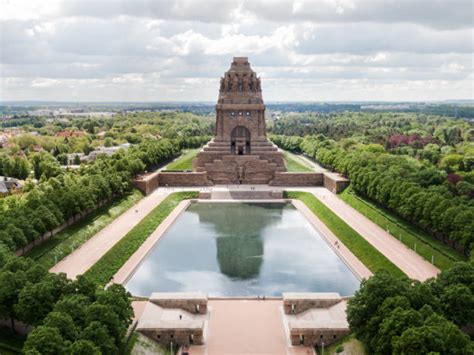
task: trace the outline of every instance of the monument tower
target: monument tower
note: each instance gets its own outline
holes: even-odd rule
[[[279,149],[266,138],[265,113],[265,107],[262,97],[261,80],[251,68],[247,57],[234,57],[230,69],[221,77],[218,101],[216,107],[216,114],[215,137],[200,152],[194,162],[194,171],[206,171],[208,179],[215,184],[245,183],[250,184],[268,184],[274,177],[275,171],[285,171],[283,156]]]

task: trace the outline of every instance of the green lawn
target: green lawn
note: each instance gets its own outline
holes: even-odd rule
[[[168,164],[165,168],[165,170],[178,171],[192,170],[192,162],[198,153],[200,149],[189,149],[191,150],[186,150],[182,155],[172,162]]]
[[[425,259],[431,262],[433,256],[434,265],[443,270],[451,267],[454,262],[465,260],[463,256],[441,242],[395,215],[384,209],[358,196],[349,188],[337,196],[381,227],[386,230],[410,248],[414,249],[416,243],[416,252]]]
[[[363,343],[356,339],[354,335],[350,334],[339,341],[324,348],[324,355],[335,355],[339,354],[354,355],[363,355],[368,354]],[[319,345],[317,349],[317,354],[323,354],[322,349]]]
[[[381,269],[385,269],[393,275],[398,276],[405,275],[402,271],[361,236],[348,225],[321,202],[316,197],[310,193],[304,192],[285,192],[285,198],[298,199],[305,203],[306,205],[341,241],[370,271],[375,272]]]
[[[50,268],[77,248],[109,224],[115,219],[139,201],[143,196],[139,190],[134,189],[130,194],[107,205],[100,208],[57,234],[52,238],[39,245],[26,254],[48,269]]]
[[[283,152],[287,170],[289,172],[313,172],[314,170],[310,165],[301,158],[298,156],[289,152],[285,151]]]
[[[94,282],[102,286],[104,286],[110,279],[134,253],[160,224],[174,209],[182,200],[196,198],[198,197],[198,192],[178,192],[171,194],[156,207],[138,224],[116,244],[90,269],[85,274]]]

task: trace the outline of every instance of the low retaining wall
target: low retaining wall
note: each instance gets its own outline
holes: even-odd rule
[[[274,179],[270,183],[271,186],[323,186],[323,173],[315,172],[300,173],[294,172],[275,172]]]
[[[349,184],[349,180],[341,175],[337,173],[324,172],[324,187],[325,187],[332,192],[336,194],[343,191],[348,184]]]
[[[207,314],[207,305],[208,299],[207,295],[200,292],[191,292],[189,293],[154,293],[150,296],[149,301],[161,307],[174,309],[175,308],[179,308],[194,314]]]
[[[139,176],[133,180],[133,185],[136,187],[146,195],[148,195],[156,189],[157,189],[159,185],[159,181],[158,179],[159,175],[159,171]]]
[[[296,314],[301,313],[309,309],[316,308],[328,308],[338,303],[342,300],[341,296],[337,293],[285,293],[285,291],[282,295],[283,299],[283,305],[285,314]]]
[[[210,186],[211,184],[208,179],[206,172],[174,172],[159,171],[140,176],[133,180],[133,184],[146,195],[148,195],[160,186],[171,186],[169,187],[178,186]]]
[[[146,195],[148,195],[160,186],[178,187],[179,186],[212,186],[213,184],[208,178],[207,172],[172,172],[160,171],[140,176],[133,180],[133,184]],[[337,173],[325,172],[275,172],[274,177],[269,184],[271,186],[323,186],[334,193],[340,193],[349,184],[349,180]]]
[[[158,174],[159,186],[209,186],[210,182],[208,181],[206,172],[161,172]]]

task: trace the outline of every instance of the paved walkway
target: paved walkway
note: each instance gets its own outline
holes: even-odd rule
[[[91,267],[111,248],[121,239],[164,199],[169,194],[170,190],[158,190],[150,195],[143,198],[135,205],[125,212],[68,256],[49,270],[53,272],[57,273],[64,272],[69,278],[74,279],[79,275],[84,273]]]
[[[360,280],[368,278],[373,275],[371,271],[345,246],[323,222],[318,218],[314,214],[304,203],[298,200],[294,200],[293,204],[308,220],[317,230],[321,236],[325,239],[332,250],[338,255]]]
[[[289,344],[289,337],[285,332],[282,316],[282,300],[268,300],[264,301],[252,300],[241,300],[229,299],[227,300],[209,300],[210,317],[207,341],[204,346],[191,346],[189,353],[195,355],[201,354],[214,355],[251,355],[255,354],[268,355],[308,355],[314,353],[311,348],[302,346],[294,347]]]
[[[435,276],[441,271],[439,269],[410,249],[386,231],[340,199],[328,190],[324,188],[311,188],[310,190],[316,197],[349,225],[411,278],[422,281]]]

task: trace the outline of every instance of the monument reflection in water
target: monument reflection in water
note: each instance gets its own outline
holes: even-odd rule
[[[202,291],[212,296],[253,296],[257,295],[280,296],[282,292],[338,292],[342,295],[352,295],[359,286],[359,281],[319,235],[300,212],[290,204],[278,203],[193,203],[181,214],[132,276],[126,286],[133,295],[148,296],[153,292],[185,292]]]

